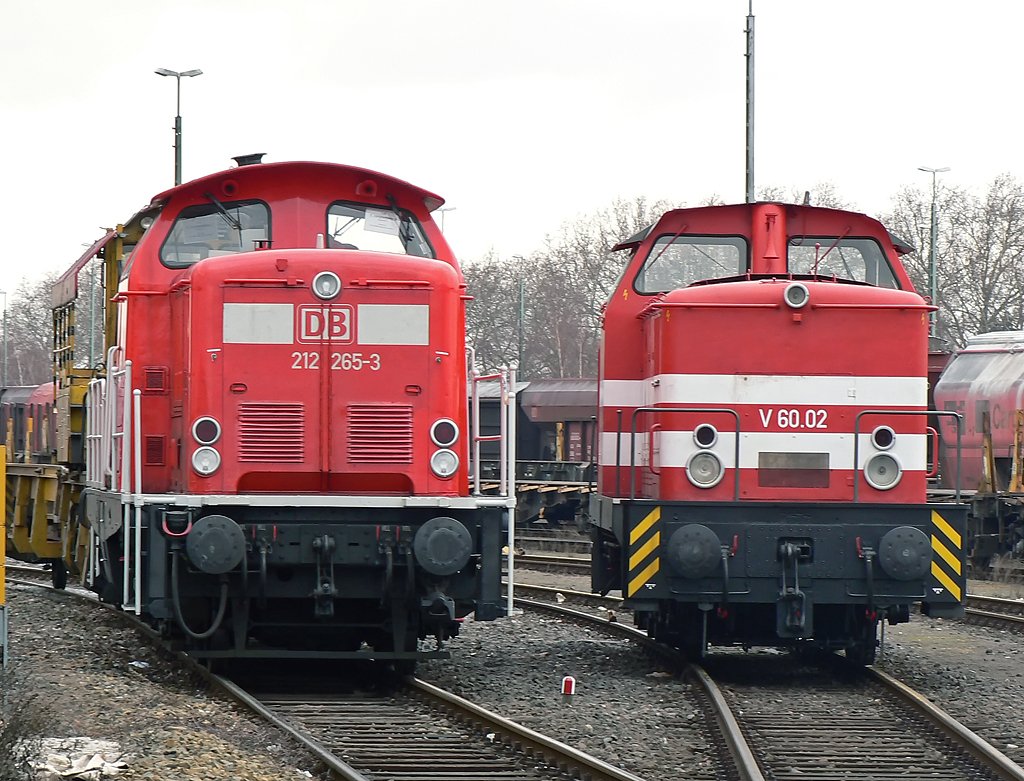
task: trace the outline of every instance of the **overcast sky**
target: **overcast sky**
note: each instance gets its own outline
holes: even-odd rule
[[[484,0],[182,0],[160,3],[141,0],[7,0],[0,5],[0,226],[7,245],[0,268],[0,287],[11,290],[19,278],[66,267],[106,227],[124,220],[173,182],[174,79],[154,75],[154,68],[203,69],[203,76],[182,80],[185,180],[226,168],[235,154],[266,151],[268,161],[303,159],[349,163],[393,174],[438,193],[448,200],[445,231],[461,258],[531,253],[563,222],[637,195],[696,204],[713,193],[730,203],[744,200],[745,0],[524,0],[503,4]],[[936,0],[756,0],[756,182],[806,190],[826,180],[861,211],[883,213],[900,187],[931,184],[917,166],[951,167],[945,182],[980,189],[998,173],[1020,174],[1020,30],[1024,29],[1024,2]]]

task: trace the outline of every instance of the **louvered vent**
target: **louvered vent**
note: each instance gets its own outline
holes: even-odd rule
[[[238,419],[239,425],[239,462],[301,463],[303,459],[304,431],[304,410],[302,404],[284,403],[244,403],[239,405]]]
[[[144,367],[144,390],[147,392],[165,392],[167,389],[167,369],[164,367]]]
[[[148,466],[161,466],[165,465],[165,437],[161,436],[146,435],[144,445],[144,463]]]
[[[355,464],[411,464],[413,453],[413,407],[406,405],[349,405],[348,410],[348,462]]]

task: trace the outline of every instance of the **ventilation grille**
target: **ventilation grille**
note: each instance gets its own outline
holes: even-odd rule
[[[411,464],[413,457],[413,407],[406,405],[349,405],[348,410],[348,462],[354,464]]]
[[[167,389],[167,369],[164,367],[144,367],[144,390],[147,392],[165,392]]]
[[[147,466],[161,466],[165,465],[165,436],[160,436],[146,435],[144,445],[144,464]]]
[[[280,403],[244,403],[239,405],[239,462],[301,463],[303,459],[304,431],[304,410],[302,404]]]

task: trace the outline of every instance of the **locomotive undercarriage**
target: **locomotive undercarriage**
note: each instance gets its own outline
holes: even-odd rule
[[[210,503],[197,507],[158,502],[144,503],[136,523],[133,507],[128,507],[129,527],[127,535],[120,495],[89,490],[83,496],[84,513],[96,534],[94,588],[107,600],[139,611],[167,635],[176,638],[194,655],[207,658],[282,657],[374,658],[388,660],[407,668],[418,659],[448,656],[442,641],[457,634],[461,619],[474,610],[478,620],[489,620],[503,614],[500,586],[500,538],[502,521],[500,508],[303,506],[298,496],[293,506],[221,505]],[[141,524],[141,570],[134,557],[136,528]],[[432,636],[434,643],[418,642]]]
[[[918,601],[929,615],[952,617],[962,614],[961,598],[964,580],[962,541],[966,506],[944,506],[938,522],[933,517],[934,506],[839,504],[800,505],[737,503],[682,503],[601,499],[592,533],[594,544],[592,586],[598,593],[620,588],[639,625],[655,638],[700,659],[711,645],[765,646],[828,651],[842,650],[857,663],[871,662],[876,652],[878,624],[885,619],[892,624],[908,621],[912,604]]]

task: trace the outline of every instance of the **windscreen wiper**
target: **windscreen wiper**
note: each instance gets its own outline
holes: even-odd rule
[[[239,232],[239,237],[242,229],[240,221],[229,213],[224,205],[214,196],[208,192],[203,195],[212,202],[216,206],[222,217],[229,225]]]

